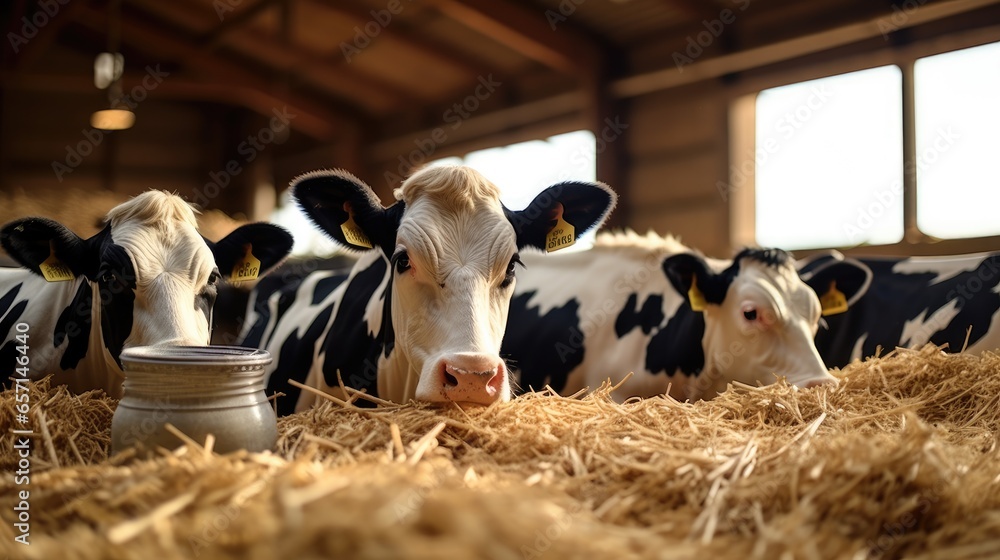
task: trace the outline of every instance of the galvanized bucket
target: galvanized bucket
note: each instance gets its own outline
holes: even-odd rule
[[[164,427],[169,423],[196,442],[204,443],[209,433],[215,436],[214,451],[223,453],[244,449],[251,451],[274,450],[277,438],[276,415],[264,392],[264,367],[273,360],[267,351],[231,346],[150,346],[125,349],[120,356],[125,373],[124,394],[114,414],[112,424],[112,452],[116,453],[133,446],[143,452],[150,452],[158,447],[174,449],[184,442]]]

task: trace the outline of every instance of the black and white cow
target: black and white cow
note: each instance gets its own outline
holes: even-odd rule
[[[180,197],[161,191],[147,191],[110,210],[104,230],[85,240],[55,221],[43,218],[25,218],[9,223],[0,230],[0,242],[8,254],[25,268],[0,270],[0,371],[5,379],[14,374],[17,366],[27,361],[30,379],[54,373],[54,383],[67,385],[74,392],[103,388],[110,396],[120,396],[124,377],[119,359],[123,348],[151,345],[207,345],[211,334],[212,310],[219,281],[236,273],[247,279],[279,263],[291,250],[293,239],[283,228],[269,224],[243,225],[217,243],[208,242],[198,233],[195,213]],[[27,333],[27,354],[19,352],[17,335]]]
[[[827,318],[830,327],[817,335],[816,344],[827,365],[841,367],[854,360],[874,355],[881,346],[883,353],[897,347],[919,347],[929,342],[938,345],[947,344],[947,351],[958,352],[964,349],[968,335],[968,352],[1000,349],[1000,253],[981,253],[970,255],[898,258],[863,257],[858,259],[872,270],[873,275],[871,284],[865,295],[845,313]],[[820,264],[834,257],[812,260],[812,264]]]
[[[501,205],[498,188],[472,168],[455,166],[426,168],[407,179],[395,193],[396,203],[385,209],[369,187],[343,170],[308,173],[293,182],[293,195],[316,225],[339,243],[359,250],[369,248],[347,275],[318,272],[269,294],[260,291],[252,296],[241,344],[269,350],[275,359],[269,371],[269,391],[279,390],[290,396],[278,402],[281,414],[311,406],[315,397],[286,383],[290,378],[335,395],[340,394],[338,372],[345,385],[397,402],[412,400],[486,404],[511,398],[506,366],[499,353],[521,248],[562,244],[602,222],[615,204],[616,195],[604,185],[575,182],[558,183],[539,194],[523,211],[512,211]],[[561,232],[558,224],[570,224],[576,232]]]
[[[520,373],[521,387],[539,389],[547,385],[564,394],[596,386],[609,377],[615,383],[631,372],[635,373],[614,396],[619,399],[668,393],[679,400],[713,397],[732,381],[769,384],[782,375],[791,383],[804,387],[834,381],[812,342],[822,315],[819,294],[826,294],[835,281],[840,306],[854,302],[864,291],[870,278],[866,269],[851,261],[829,261],[800,277],[789,254],[777,249],[747,249],[731,260],[706,259],[669,237],[628,233],[599,235],[592,250],[562,253],[544,258],[523,254],[525,266],[512,301],[502,353]]]

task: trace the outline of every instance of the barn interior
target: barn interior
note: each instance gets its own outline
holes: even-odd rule
[[[621,198],[608,226],[673,234],[707,255],[726,257],[746,245],[779,244],[804,257],[834,249],[849,255],[945,255],[997,250],[1000,222],[989,218],[1000,198],[996,175],[987,172],[997,153],[1000,0],[123,0],[14,0],[0,5],[5,31],[0,77],[0,224],[28,215],[54,217],[82,236],[94,234],[109,208],[149,188],[173,191],[200,207],[205,237],[219,239],[239,223],[282,217],[289,180],[314,169],[341,167],[363,179],[387,202],[401,179],[419,166],[512,146],[557,145],[562,134],[584,134],[539,158],[490,164],[530,177],[541,160],[571,160],[537,175],[570,179],[583,172],[614,187]],[[783,382],[763,387],[736,387],[716,399],[691,404],[660,397],[617,405],[605,387],[588,397],[533,394],[505,406],[466,411],[413,404],[357,409],[361,394],[281,419],[275,453],[212,454],[212,441],[191,442],[150,459],[110,452],[111,417],[117,401],[97,391],[77,396],[43,383],[32,386],[31,522],[33,547],[18,545],[18,439],[0,440],[0,553],[16,558],[694,558],[991,558],[1000,551],[999,358],[945,353],[930,347],[899,351],[837,370],[840,385],[803,392]],[[946,104],[971,109],[976,121],[921,123],[921,60],[967,52],[987,52],[981,82],[929,78],[953,89]],[[821,96],[824,80],[889,68],[892,102],[849,121]],[[767,190],[764,180],[791,165],[802,145],[812,158],[797,190]],[[135,120],[120,131],[95,127],[95,112],[126,108]],[[787,86],[801,88],[764,123],[762,101]],[[881,159],[889,145],[888,175],[853,165],[861,149]],[[0,427],[14,426],[17,394],[0,392]],[[838,120],[858,142],[822,141]],[[953,224],[984,222],[970,230],[936,225],[931,208]],[[308,245],[299,256],[330,255],[328,245]],[[950,175],[958,167],[980,173]]]
[[[337,167],[350,170],[390,201],[392,188],[415,167],[436,160],[577,131],[591,131],[593,144],[569,155],[622,195],[609,225],[674,234],[709,255],[725,257],[741,246],[758,243],[756,221],[772,221],[755,208],[755,166],[766,167],[769,144],[754,134],[754,95],[764,90],[877,67],[899,68],[901,125],[898,168],[899,190],[892,207],[899,233],[881,240],[855,236],[793,248],[861,247],[866,254],[949,254],[995,248],[998,230],[948,239],[922,231],[917,221],[917,167],[921,163],[913,94],[915,60],[999,41],[1000,7],[988,0],[932,1],[720,1],[708,0],[412,1],[234,0],[157,2],[152,0],[47,2],[20,0],[4,5],[6,39],[0,109],[0,186],[4,220],[45,211],[84,231],[116,201],[150,188],[171,190],[204,207],[240,220],[268,220],[292,177],[314,169]],[[104,131],[91,127],[91,114],[116,104],[130,108],[136,121],[128,130]],[[117,86],[97,88],[94,59],[102,52],[121,53],[124,63]],[[805,214],[820,204],[804,199],[786,213]],[[858,124],[857,136],[881,134]],[[847,211],[846,224],[866,219]],[[816,169],[815,180],[831,171]],[[830,158],[831,169],[845,164]]]

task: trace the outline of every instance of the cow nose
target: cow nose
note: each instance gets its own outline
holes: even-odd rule
[[[458,353],[446,357],[443,364],[443,385],[444,393],[449,400],[462,403],[471,403],[487,405],[502,399],[502,395],[506,370],[504,362],[497,357],[480,354],[466,353]]]

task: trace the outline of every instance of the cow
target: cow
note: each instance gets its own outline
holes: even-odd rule
[[[268,389],[289,395],[278,402],[279,414],[307,408],[316,401],[312,392],[303,393],[288,381],[293,379],[315,389],[344,397],[340,384],[392,401],[454,402],[463,405],[508,401],[511,394],[507,368],[499,353],[521,251],[530,247],[551,251],[572,244],[579,235],[603,222],[618,197],[604,184],[568,181],[546,188],[524,210],[512,211],[501,204],[497,187],[474,169],[458,165],[425,168],[410,176],[394,193],[396,202],[386,209],[368,185],[343,170],[311,172],[292,181],[293,197],[316,226],[341,245],[364,251],[349,273],[318,272],[267,293],[252,294],[240,345],[267,349],[275,358],[268,371]]]
[[[547,386],[566,395],[588,387],[594,388],[607,378],[616,383],[633,374],[612,396],[618,400],[667,394],[679,400],[707,399],[726,389],[728,383],[767,384],[782,376],[800,388],[834,381],[812,342],[822,315],[852,305],[864,293],[871,273],[854,261],[831,259],[799,277],[790,254],[778,249],[744,249],[731,260],[708,259],[672,238],[628,232],[599,234],[592,250],[541,257],[526,253],[522,257],[525,265],[512,300],[502,354],[518,372],[522,388],[539,390]]]
[[[149,190],[110,210],[103,230],[85,240],[54,220],[37,217],[19,219],[0,228],[0,245],[22,268],[0,270],[0,371],[4,377],[37,379],[51,372],[54,384],[64,384],[75,393],[101,388],[110,396],[121,397],[124,377],[120,356],[123,348],[163,345],[208,345],[212,326],[212,311],[219,283],[224,279],[249,280],[279,263],[292,250],[292,235],[278,226],[262,223],[243,225],[215,244],[198,234],[195,212],[181,197],[166,192]]]
[[[820,332],[816,339],[817,348],[829,367],[841,367],[852,361],[899,347],[918,348],[929,342],[946,348],[950,353],[965,350],[970,352],[995,351],[1000,347],[1000,252],[965,255],[899,258],[895,257],[858,257],[859,261],[871,269],[873,276],[866,294],[845,313],[828,318],[829,329]],[[814,257],[811,263],[818,264],[837,259],[838,254]]]

